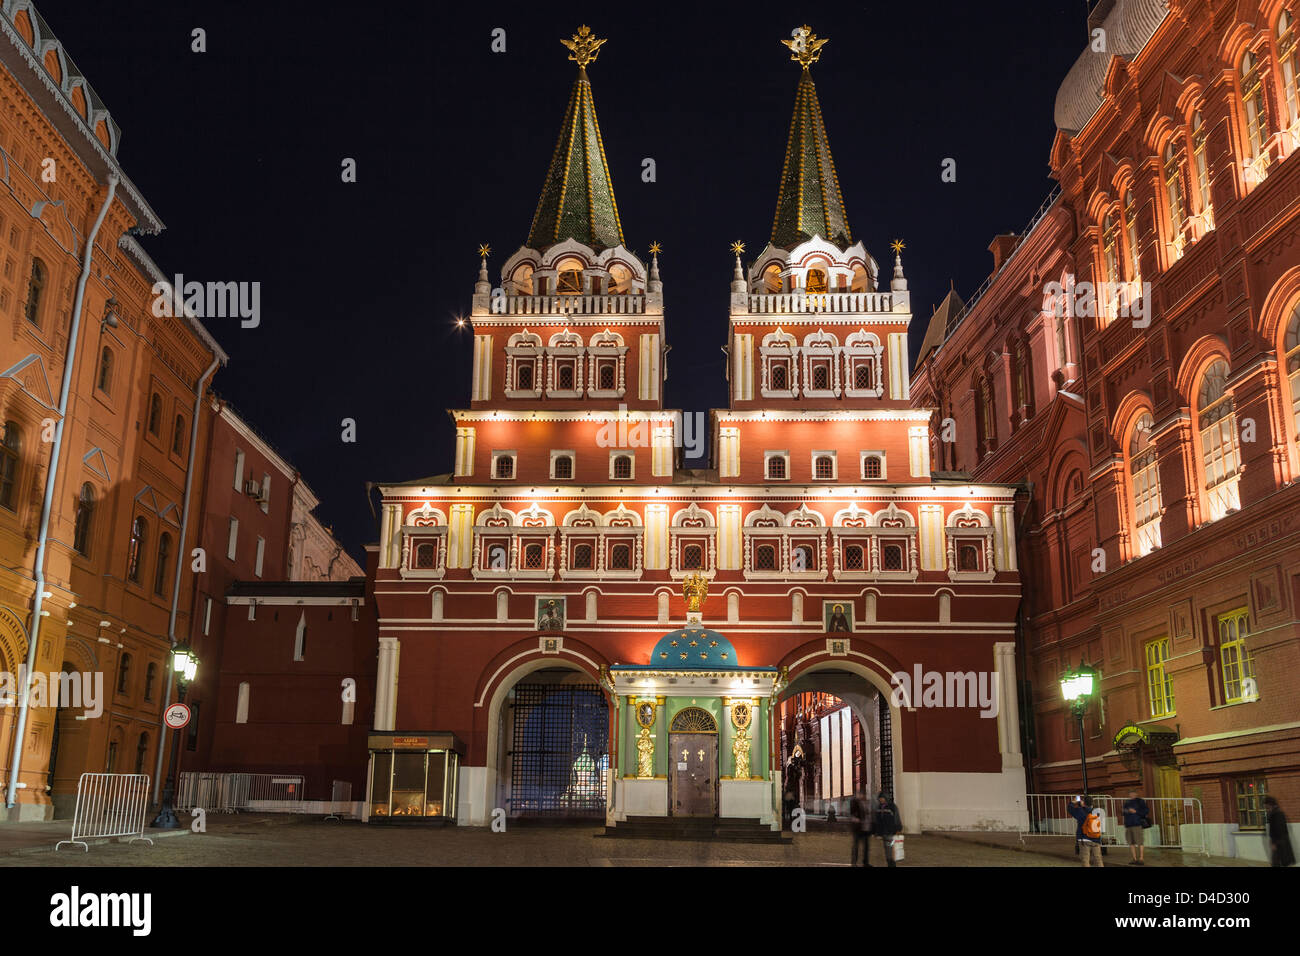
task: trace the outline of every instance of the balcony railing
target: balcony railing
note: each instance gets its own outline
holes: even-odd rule
[[[835,292],[831,293],[802,293],[752,294],[748,296],[748,309],[750,313],[761,314],[786,313],[887,313],[893,310],[893,297],[891,293],[874,292],[868,293]]]
[[[646,310],[646,297],[642,295],[565,295],[531,296],[506,295],[492,297],[489,313],[493,315],[585,315],[644,314]]]

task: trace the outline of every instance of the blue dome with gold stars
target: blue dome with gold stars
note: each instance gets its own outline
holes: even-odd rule
[[[733,644],[720,632],[704,628],[685,628],[672,631],[664,635],[655,646],[649,662],[651,666],[676,669],[697,668],[715,669],[740,667]]]

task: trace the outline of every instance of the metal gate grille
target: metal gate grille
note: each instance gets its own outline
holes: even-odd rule
[[[880,790],[892,798],[894,793],[892,742],[892,717],[888,699],[885,694],[877,693],[880,761]]]
[[[512,764],[510,810],[513,816],[539,815],[604,817],[606,805],[608,758],[608,708],[604,695],[595,684],[520,684],[515,687],[511,760]]]

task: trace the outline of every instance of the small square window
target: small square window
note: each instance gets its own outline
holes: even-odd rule
[[[768,571],[775,570],[776,566],[776,548],[772,545],[761,545],[754,551],[754,570],[763,571]]]
[[[609,566],[611,570],[632,570],[632,550],[630,546],[625,544],[618,544],[611,547]]]
[[[572,567],[575,570],[594,570],[594,550],[591,544],[578,544],[573,548]]]
[[[681,553],[681,566],[683,570],[703,570],[703,549],[701,545],[695,544],[690,544],[683,547]]]
[[[497,479],[507,480],[515,478],[515,458],[514,453],[494,453],[493,460],[493,477]]]
[[[783,480],[788,478],[787,455],[783,452],[769,452],[766,456],[765,468],[766,478],[773,480]]]
[[[833,454],[825,453],[814,453],[813,474],[815,480],[830,481],[836,479],[836,461]]]
[[[544,554],[544,548],[542,544],[538,543],[533,543],[526,546],[524,550],[524,567],[528,570],[538,570],[543,568]]]
[[[887,571],[898,571],[903,570],[903,550],[901,545],[893,544],[889,544],[884,547],[883,554],[883,569]]]
[[[611,461],[610,478],[618,480],[626,480],[633,478],[633,459],[631,455],[623,454],[617,454],[612,457]]]
[[[844,566],[846,570],[855,571],[864,570],[864,550],[861,546],[855,545],[845,546],[844,553]]]
[[[862,463],[862,470],[863,478],[867,480],[876,480],[884,478],[884,460],[883,455],[876,453],[870,453],[863,456]]]
[[[975,544],[959,544],[958,549],[958,570],[965,572],[977,572],[981,570],[980,547]]]
[[[557,480],[571,480],[574,475],[574,455],[567,453],[561,454],[554,454],[552,460],[552,477]]]

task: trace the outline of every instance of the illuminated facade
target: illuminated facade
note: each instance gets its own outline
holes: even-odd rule
[[[730,288],[729,405],[707,416],[713,455],[709,468],[685,469],[679,444],[696,419],[663,408],[667,339],[657,244],[646,261],[625,246],[586,71],[601,43],[584,30],[567,43],[579,70],[526,245],[505,260],[494,288],[485,254],[473,295],[473,384],[469,407],[452,412],[457,430],[454,474],[384,486],[373,590],[380,623],[374,730],[400,743],[372,742],[370,819],[397,812],[394,752],[434,774],[433,743],[457,751],[458,823],[483,825],[494,813],[588,815],[616,824],[642,816],[721,816],[777,825],[783,792],[780,703],[823,691],[847,702],[873,759],[858,761],[857,784],[894,791],[908,827],[1016,826],[1025,816],[1013,644],[1020,585],[1015,538],[1015,486],[948,478],[932,471],[928,411],[912,409],[906,339],[912,311],[898,243],[886,272],[851,233],[811,75],[822,42],[804,30],[787,44],[801,69],[772,235],[748,266],[737,242]],[[891,700],[892,674],[969,675],[971,700],[956,704],[942,693]],[[1000,706],[981,717],[973,687],[990,686]]]
[[[1038,792],[1077,793],[1081,779],[1076,724],[1061,698],[1057,677],[1082,659],[1102,671],[1101,689],[1088,712],[1085,738],[1093,792],[1165,797],[1163,827],[1175,834],[1203,811],[1210,852],[1263,858],[1261,797],[1270,792],[1286,807],[1300,800],[1300,707],[1291,683],[1300,666],[1300,255],[1300,120],[1295,2],[1238,3],[1230,13],[1197,0],[1121,0],[1096,5],[1091,26],[1109,37],[1106,52],[1084,51],[1059,88],[1051,166],[1061,189],[1024,234],[994,239],[995,276],[969,307],[952,297],[935,315],[919,360],[915,399],[960,423],[952,442],[934,442],[945,467],[964,469],[979,480],[1028,480],[1032,489],[1020,551],[1026,574],[1025,642],[1033,705],[1032,787]]]

